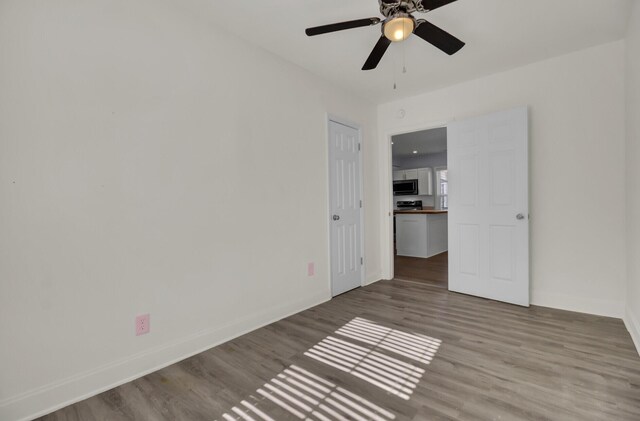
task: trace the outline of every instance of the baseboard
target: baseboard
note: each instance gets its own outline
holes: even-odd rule
[[[374,274],[366,275],[364,285],[362,286],[367,286],[382,280],[382,277],[380,273],[378,273]]]
[[[326,294],[319,294],[312,297],[282,306],[253,314],[224,326],[203,331],[178,340],[70,377],[0,401],[0,420],[30,420],[103,392],[180,361],[254,330],[327,301],[331,298]]]
[[[537,293],[533,292],[531,299],[531,304],[546,307],[564,310],[616,318],[623,318],[624,312],[624,304],[620,302],[608,300],[588,299],[571,295],[561,294],[555,294]]]
[[[625,313],[624,322],[626,327],[630,334],[635,346],[638,353],[640,356],[640,324],[638,321],[638,319],[631,310],[628,306]]]

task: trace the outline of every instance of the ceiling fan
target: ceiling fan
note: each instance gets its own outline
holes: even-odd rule
[[[425,13],[458,0],[379,0],[380,10],[385,19],[375,17],[330,24],[306,29],[306,35],[312,36],[349,29],[376,25],[382,22],[382,35],[361,70],[371,70],[376,68],[391,43],[404,41],[412,34],[414,34],[448,54],[453,55],[463,47],[465,43],[445,31],[423,19],[415,19],[411,13],[416,12]]]

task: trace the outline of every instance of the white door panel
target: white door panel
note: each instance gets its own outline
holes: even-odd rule
[[[362,266],[361,262],[362,252],[361,240],[360,175],[359,138],[358,130],[330,120],[329,125],[330,147],[330,221],[331,275],[332,295],[335,296],[361,286]]]
[[[450,241],[449,254],[449,290],[489,298],[525,306],[529,306],[529,233],[528,210],[528,113],[526,107],[450,124],[448,128],[449,222]]]

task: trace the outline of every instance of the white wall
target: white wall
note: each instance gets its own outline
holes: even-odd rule
[[[216,30],[204,17],[182,9],[182,5],[197,10],[195,2],[163,1],[7,0],[0,2],[0,362],[0,420],[16,419],[67,403],[216,344],[237,334],[329,299],[327,143],[327,112],[363,125],[366,276],[369,283],[380,278],[378,166],[377,148],[369,145],[377,136],[375,106],[335,90],[322,80],[259,49]],[[151,335],[134,337],[134,316],[151,313]],[[307,262],[316,261],[316,277],[306,277]]]
[[[389,183],[389,156],[388,135],[440,125],[450,121],[525,105],[530,106],[531,264],[532,302],[541,305],[620,317],[624,307],[625,249],[624,92],[624,41],[619,41],[508,71],[422,95],[381,105],[378,109],[382,178],[382,183]],[[384,238],[382,253],[385,278],[390,275],[390,239]],[[389,218],[383,217],[381,223],[385,225],[384,236],[390,235]],[[382,197],[382,207],[389,206],[390,197]],[[405,109],[406,116],[399,119],[399,109]],[[608,177],[601,177],[604,169]]]
[[[634,339],[637,348],[640,353],[640,222],[637,218],[640,214],[640,2],[634,2],[632,13],[630,17],[627,40],[626,73],[627,101],[627,150],[626,154],[627,162],[627,258],[628,278],[625,322]]]

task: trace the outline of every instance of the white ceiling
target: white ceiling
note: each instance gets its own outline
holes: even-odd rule
[[[393,158],[401,158],[416,157],[430,154],[443,152],[447,150],[447,128],[433,129],[415,132],[394,136],[392,138],[392,150]],[[413,154],[415,150],[418,154]]]
[[[415,14],[423,17],[468,43],[459,53],[450,57],[415,36],[410,37],[406,42],[392,45],[376,70],[364,72],[360,70],[380,35],[380,26],[360,28],[308,38],[304,33],[304,28],[360,18],[380,17],[378,0],[307,0],[231,1],[214,0],[198,3],[204,6],[202,12],[224,29],[363,97],[378,103],[408,96],[570,52],[623,38],[632,0],[461,0],[426,14]],[[406,58],[407,74],[401,72],[403,54]],[[398,89],[393,91],[394,71],[397,75]]]

